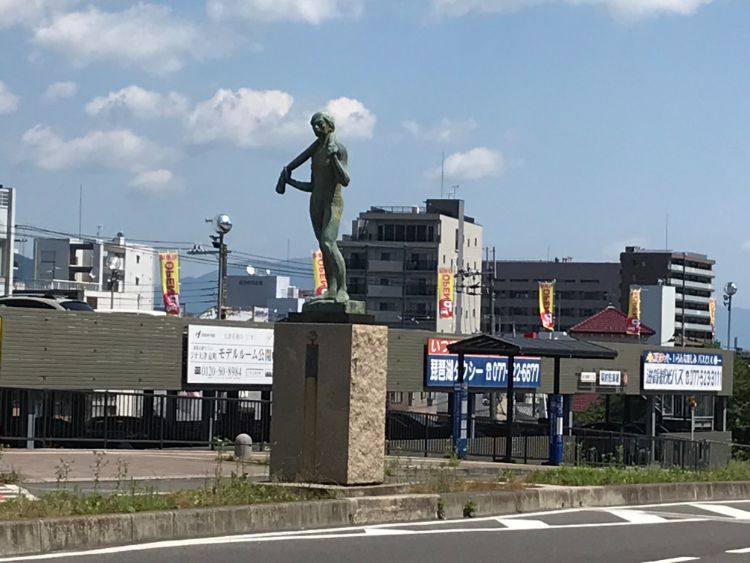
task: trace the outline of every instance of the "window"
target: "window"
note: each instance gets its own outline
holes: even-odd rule
[[[405,230],[406,230],[404,225],[396,225],[395,228],[395,241],[403,242],[406,238]]]
[[[407,225],[406,228],[406,241],[410,242],[417,241],[416,234],[417,229],[416,225]]]
[[[380,281],[380,285],[383,286],[387,286],[390,284],[390,280],[387,278],[381,278]]]
[[[395,311],[395,303],[391,302],[382,302],[380,303],[379,304],[379,310],[382,311]]]
[[[140,277],[138,276],[136,276],[135,279],[135,285],[138,286],[140,281]]]
[[[391,254],[386,252],[382,252],[380,256],[380,260],[383,261],[390,261],[391,259]]]
[[[140,264],[140,255],[136,255],[136,264]]]
[[[403,393],[401,392],[390,392],[389,395],[389,402],[392,404],[401,404],[403,401]]]

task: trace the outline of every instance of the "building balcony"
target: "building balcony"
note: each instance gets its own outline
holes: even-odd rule
[[[399,260],[398,261],[390,260],[369,260],[368,271],[373,272],[402,272],[404,268],[403,267],[403,262]]]
[[[407,271],[426,271],[437,272],[438,269],[438,265],[437,261],[427,260],[421,260],[417,261],[407,261],[406,266]]]
[[[686,322],[685,325],[685,331],[691,331],[712,334],[712,330],[710,324],[701,324]],[[676,320],[675,323],[675,329],[677,333],[681,332],[683,323]]]
[[[351,271],[358,270],[365,270],[369,267],[366,260],[346,260],[346,268]]]
[[[399,285],[378,285],[370,284],[367,289],[367,297],[384,298],[401,298],[403,295],[403,287]]]
[[[669,263],[669,270],[673,272],[682,273],[683,271],[689,275],[695,275],[713,279],[716,276],[712,270],[707,270],[690,267],[684,267],[681,265],[673,263]]]
[[[404,293],[408,296],[420,296],[431,297],[437,295],[437,285],[425,286],[411,286],[407,285]]]
[[[669,284],[677,288],[685,287],[687,288],[713,292],[715,287],[710,283],[704,283],[688,280],[682,281],[684,280],[673,278],[668,279]]]

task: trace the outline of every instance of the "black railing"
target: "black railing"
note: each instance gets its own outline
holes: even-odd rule
[[[583,465],[600,466],[610,465],[643,467],[656,464],[666,468],[701,470],[724,462],[729,458],[716,451],[717,456],[710,455],[717,445],[705,440],[691,440],[663,435],[654,437],[642,435],[574,428],[566,428],[564,435],[565,454],[564,463],[571,465]],[[386,418],[386,452],[390,454],[402,454],[426,456],[451,454],[453,448],[451,416],[388,410]],[[506,423],[477,418],[470,421],[470,435],[467,454],[471,458],[483,458],[498,461],[506,459]],[[528,422],[518,422],[513,427],[512,457],[515,461],[538,463],[549,459],[549,428],[547,424]]]
[[[173,392],[104,392],[0,389],[0,443],[12,446],[111,448],[120,447],[208,447],[217,439],[232,440],[241,432],[250,435],[255,443],[268,443],[270,436],[270,401],[231,397],[227,397],[225,393],[205,393],[203,397],[197,393]]]

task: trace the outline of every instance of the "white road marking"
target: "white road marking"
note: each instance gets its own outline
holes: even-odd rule
[[[700,559],[697,557],[678,557],[674,558],[664,559],[661,560],[645,562],[643,563],[680,563],[690,561],[694,561]]]
[[[30,561],[113,554],[171,548],[179,548],[200,545],[215,545],[241,543],[256,543],[280,541],[329,539],[349,539],[365,537],[370,535],[365,528],[360,532],[351,533],[351,528],[341,528],[336,530],[316,530],[305,533],[293,532],[284,532],[254,535],[228,536],[213,538],[199,538],[184,540],[176,540],[124,546],[77,552],[65,552],[26,556],[20,556],[0,559],[0,563],[15,561]],[[446,534],[498,533],[520,531],[507,528],[493,527],[489,528],[466,528],[415,530],[402,530],[411,536]],[[599,523],[560,525],[550,525],[544,530],[586,528],[617,527],[639,525],[631,522],[617,522],[615,523]],[[702,522],[702,518],[689,518],[682,520],[665,520],[662,524]],[[344,530],[349,530],[349,533],[339,533]]]
[[[711,512],[712,512],[733,518],[743,520],[750,520],[750,512],[723,505],[715,504],[691,503],[690,505],[697,508]]]
[[[612,510],[604,510],[604,511],[624,520],[637,524],[656,524],[663,523],[668,520],[662,517],[639,510],[610,509]]]
[[[745,548],[732,550],[727,550],[726,553],[731,554],[741,554],[750,553],[750,546],[749,548]]]
[[[366,527],[364,530],[365,534],[371,536],[379,536],[402,535],[408,535],[412,533],[407,530],[392,529],[376,528]]]
[[[529,530],[546,528],[550,527],[550,525],[540,520],[530,519],[518,519],[498,518],[497,521],[508,528],[518,530]]]

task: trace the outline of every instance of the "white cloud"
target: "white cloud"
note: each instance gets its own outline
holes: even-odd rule
[[[328,102],[325,107],[325,111],[331,114],[335,120],[337,133],[346,138],[372,138],[374,128],[376,121],[376,116],[358,100],[345,97],[342,97]]]
[[[146,90],[138,86],[132,85],[115,92],[110,92],[107,96],[97,97],[90,101],[86,106],[86,111],[90,116],[108,115],[118,111],[126,111],[139,118],[145,119],[163,117],[179,117],[185,115],[190,107],[187,98],[176,92],[171,92],[164,94]]]
[[[444,172],[446,177],[467,180],[476,180],[489,177],[496,177],[501,175],[505,169],[505,160],[501,152],[482,147],[478,147],[465,152],[457,152],[450,155],[444,160]],[[434,176],[439,176],[441,172],[440,167],[431,173]]]
[[[24,133],[22,141],[26,151],[27,158],[40,168],[51,171],[78,169],[109,169],[136,172],[157,168],[164,162],[171,159],[171,153],[152,142],[137,135],[127,129],[118,129],[106,131],[91,131],[80,137],[66,140],[46,126],[38,125]]]
[[[701,7],[710,4],[715,0],[432,0],[434,14],[440,17],[462,16],[471,13],[506,13],[546,4],[557,4],[562,3],[574,6],[589,6],[602,7],[611,11],[614,15],[628,19],[656,16],[665,13],[670,13],[682,15],[691,15]]]
[[[57,82],[50,85],[45,92],[43,97],[49,101],[57,101],[55,100],[70,98],[76,95],[78,88],[77,83],[70,81],[64,81],[62,82]]]
[[[81,0],[0,0],[0,29],[6,28],[18,25],[31,27],[39,24],[47,20],[55,14],[60,13],[71,6],[79,2]]]
[[[207,12],[212,19],[219,20],[226,20],[240,18],[253,23],[262,22],[294,21],[312,24],[318,24],[330,19],[344,17],[357,17],[362,13],[363,5],[363,0],[207,0]]]
[[[267,143],[270,137],[284,125],[284,119],[289,113],[294,101],[292,96],[279,90],[263,91],[242,88],[238,90],[221,89],[209,100],[199,103],[187,118],[185,124],[193,141],[199,144],[217,141],[227,141],[242,147],[256,147]]]
[[[182,185],[173,173],[173,172],[167,169],[157,169],[144,171],[136,175],[131,182],[130,185],[138,191],[145,194],[153,195],[176,191],[182,189]]]
[[[263,91],[241,88],[237,90],[219,89],[211,99],[198,103],[184,121],[190,139],[197,144],[217,142],[226,142],[242,147],[257,147],[272,144],[277,144],[311,135],[309,119],[314,111],[294,110],[294,96],[279,90]],[[356,99],[339,98],[328,102],[324,108],[335,116],[338,130],[344,138],[371,138],[376,119],[375,115]]]
[[[77,65],[81,66],[100,61],[116,61],[125,65],[139,66],[154,72],[169,72],[179,70],[188,58],[201,58],[219,55],[227,50],[234,38],[227,34],[220,39],[190,23],[174,18],[169,7],[139,3],[121,12],[107,12],[91,7],[84,11],[72,12],[56,16],[51,21],[36,28],[34,32],[34,40],[37,45],[60,51],[66,55]]]
[[[402,127],[414,137],[421,140],[427,140],[442,143],[454,142],[462,139],[470,132],[476,129],[478,125],[474,119],[457,120],[444,118],[437,123],[426,126],[412,120],[402,122]]]
[[[5,84],[0,80],[0,114],[9,114],[13,113],[17,110],[19,102],[19,98],[11,92]]]

